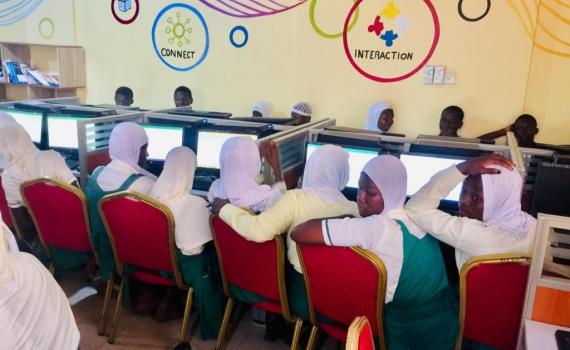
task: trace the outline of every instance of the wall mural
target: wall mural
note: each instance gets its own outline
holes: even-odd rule
[[[249,18],[272,15],[292,9],[306,2],[308,0],[199,0],[204,4],[212,9],[229,16],[245,18]]]
[[[470,17],[465,14],[463,10],[463,8],[464,0],[459,0],[458,3],[458,13],[460,17],[466,21],[471,22],[476,22],[481,20],[486,17],[489,13],[491,9],[491,0],[483,0],[481,1],[486,2],[486,6],[483,11],[481,15],[476,17]]]
[[[132,24],[137,18],[139,14],[140,10],[139,0],[111,0],[111,10],[112,14],[116,21],[124,25]]]
[[[36,9],[44,0],[2,0],[0,3],[0,26],[7,26],[17,22],[21,20],[29,15],[36,10]]]

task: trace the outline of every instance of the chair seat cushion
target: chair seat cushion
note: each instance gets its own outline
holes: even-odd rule
[[[330,336],[336,340],[342,342],[346,342],[347,337],[347,333],[348,333],[346,328],[342,328],[337,326],[325,323],[321,323],[320,322],[319,327]]]
[[[282,314],[282,309],[280,304],[273,302],[269,301],[266,301],[262,302],[251,304],[255,307],[259,308],[268,312],[279,314]]]

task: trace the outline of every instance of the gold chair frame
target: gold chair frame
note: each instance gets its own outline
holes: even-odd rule
[[[48,246],[45,242],[40,228],[37,221],[36,216],[25,194],[25,190],[29,187],[39,183],[44,183],[50,186],[57,187],[72,193],[80,200],[82,207],[83,215],[85,219],[85,229],[87,233],[91,248],[97,263],[99,263],[98,257],[91,240],[91,234],[89,217],[87,207],[87,199],[84,193],[77,187],[56,179],[46,178],[41,178],[35,180],[24,182],[20,187],[20,192],[24,202],[24,204],[28,211],[31,217],[35,227],[44,252],[50,261],[49,270],[52,274],[55,272],[55,267],[51,261],[51,254]],[[13,225],[18,226],[15,220]]]
[[[282,234],[274,238],[277,248],[277,264],[278,286],[280,297],[280,302],[283,316],[286,321],[290,323],[294,323],[294,329],[293,338],[290,350],[296,350],[298,346],[303,320],[292,315],[289,304],[287,295],[285,275],[285,246]],[[216,350],[221,350],[224,344],[227,332],[229,327],[230,319],[235,304],[235,300],[231,296],[229,289],[229,283],[226,278],[223,266],[223,259],[220,252],[219,243],[213,227],[213,221],[216,216],[211,214],[210,219],[210,225],[219,262],[223,285],[224,292],[228,299],[225,310],[221,328],[215,347]]]
[[[351,323],[348,330],[347,339],[346,350],[359,350],[359,343],[360,337],[362,330],[366,325],[370,326],[369,322],[366,316],[357,316]]]
[[[376,268],[379,275],[377,291],[376,310],[378,316],[377,325],[377,332],[380,349],[385,350],[386,346],[384,334],[384,321],[383,316],[387,279],[387,272],[384,264],[379,257],[370,251],[359,247],[350,247],[350,250],[369,262]],[[306,272],[305,264],[302,257],[300,244],[297,242],[297,250],[303,272],[303,276],[305,281],[308,300],[309,314],[312,326],[309,340],[307,346],[307,350],[312,350],[314,347],[318,338],[319,326],[316,312],[313,307],[309,281]]]
[[[465,325],[467,293],[466,289],[467,285],[467,276],[471,269],[481,265],[488,264],[517,263],[526,264],[530,264],[531,259],[528,254],[520,253],[509,253],[505,254],[495,254],[476,257],[471,259],[463,265],[460,274],[460,326],[455,347],[456,350],[461,350]]]
[[[136,192],[129,192],[123,191],[104,196],[98,203],[99,212],[112,245],[117,275],[120,279],[120,284],[112,324],[112,329],[107,343],[113,344],[116,338],[119,318],[122,310],[122,299],[124,287],[124,282],[122,264],[118,258],[117,250],[112,232],[109,227],[108,221],[102,209],[103,205],[107,202],[119,198],[125,198],[142,202],[158,210],[166,216],[168,224],[169,247],[176,285],[179,289],[188,290],[187,294],[180,335],[180,342],[187,341],[187,334],[189,326],[189,320],[192,303],[193,288],[185,284],[180,271],[178,258],[176,252],[175,229],[175,224],[174,217],[169,208],[155,200]],[[110,303],[111,295],[113,287],[114,277],[107,281],[102,315],[99,328],[99,335],[104,334],[106,326],[106,317]]]

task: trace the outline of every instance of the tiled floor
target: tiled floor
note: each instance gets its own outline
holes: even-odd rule
[[[139,349],[173,349],[178,342],[181,320],[159,323],[150,317],[138,316],[123,308],[119,331],[115,344],[108,344],[106,337],[97,335],[97,328],[100,316],[103,300],[102,296],[94,295],[83,300],[72,307],[73,312],[81,335],[80,348],[84,350],[104,349],[108,350]],[[281,341],[271,343],[263,340],[265,329],[254,325],[251,320],[251,313],[247,311],[230,337],[224,349],[231,350],[242,350],[289,349],[287,345]],[[68,296],[74,293],[86,284],[81,274],[66,273],[59,281]],[[193,315],[191,321],[192,350],[199,350],[214,349],[215,340],[203,341],[195,327],[195,315]],[[336,349],[336,344],[327,339],[320,349]]]

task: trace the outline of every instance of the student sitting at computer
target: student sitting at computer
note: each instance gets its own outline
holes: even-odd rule
[[[311,117],[312,111],[311,107],[308,103],[304,102],[300,102],[296,104],[292,107],[291,114],[291,118],[295,118],[295,123],[296,125],[300,125],[308,123],[311,121]]]
[[[182,107],[191,106],[193,102],[192,92],[191,91],[188,87],[184,86],[180,86],[175,89],[174,96],[174,102],[176,107]]]
[[[39,151],[32,142],[31,138],[24,128],[18,124],[14,123],[0,128],[0,155],[8,162],[8,167],[3,171],[1,178],[7,201],[22,235],[24,242],[28,247],[22,246],[22,249],[30,250],[41,259],[45,258],[44,253],[38,238],[34,224],[25,206],[20,190],[21,185],[25,182],[45,177],[56,179],[69,184],[77,184],[77,180],[68,167],[60,154],[52,150],[46,151]]]
[[[519,147],[538,148],[548,148],[548,146],[536,143],[534,140],[539,131],[536,120],[531,114],[523,114],[516,119],[514,123],[504,128],[479,136],[478,139],[494,139],[502,137],[506,135],[508,131],[512,131],[516,137]]]
[[[255,242],[263,242],[271,240],[278,235],[287,233],[295,226],[311,219],[347,215],[358,216],[358,209],[355,203],[345,198],[342,192],[349,180],[349,172],[348,153],[339,146],[329,144],[321,147],[313,152],[307,161],[304,172],[302,189],[288,190],[276,204],[259,215],[254,215],[247,211],[234,205],[230,205],[227,200],[216,198],[213,205],[213,212],[218,213],[222,219],[247,240]],[[287,287],[291,305],[294,313],[307,321],[308,311],[306,291],[305,285],[295,243],[287,236],[287,252],[288,260],[291,265],[287,264]],[[264,299],[253,296],[249,301],[253,303]]]
[[[166,157],[162,172],[148,196],[155,199],[166,205],[174,215],[176,245],[179,250],[178,257],[184,282],[193,287],[193,293],[199,313],[201,334],[203,339],[213,339],[217,337],[223,316],[224,304],[224,299],[215,250],[212,244],[208,244],[212,239],[209,222],[209,210],[204,199],[190,194],[197,165],[196,156],[192,150],[186,147],[178,147],[171,150]],[[168,308],[177,307],[181,312],[183,308],[175,301],[165,297],[158,306],[155,315],[156,319],[164,319],[164,314],[168,314]]]
[[[0,128],[4,127],[5,126],[18,123],[15,120],[10,114],[0,111]],[[3,170],[9,166],[9,162],[1,155],[0,156],[0,175]]]
[[[460,107],[452,105],[447,107],[442,111],[439,124],[440,130],[439,136],[455,137],[459,137],[458,130],[463,126],[464,112]]]
[[[271,118],[272,116],[272,108],[270,104],[268,102],[264,101],[259,101],[253,106],[252,111],[252,117],[260,117]]]
[[[394,112],[389,103],[387,102],[381,101],[376,103],[369,108],[367,122],[366,120],[365,129],[367,130],[374,131],[378,131],[383,133],[388,132],[393,124],[394,116]]]
[[[261,212],[274,205],[287,190],[283,178],[279,160],[279,151],[275,144],[269,143],[264,143],[260,146],[261,150],[261,155],[257,145],[251,138],[245,136],[231,137],[223,144],[220,154],[220,178],[213,182],[208,193],[209,202],[213,202],[215,198],[227,199],[230,203],[242,208],[248,209],[254,212]],[[261,156],[265,158],[266,162],[272,167],[276,183],[272,186],[259,184],[257,180],[261,170]]]
[[[80,336],[71,308],[63,291],[49,271],[43,266],[32,255],[17,251],[5,238],[13,236],[0,218],[0,338],[2,342],[1,349],[78,349]]]
[[[358,246],[373,251],[383,262],[387,271],[387,282],[384,315],[388,349],[452,349],[455,343],[458,328],[457,307],[450,292],[442,255],[437,241],[415,225],[408,217],[403,209],[407,187],[407,174],[403,163],[396,157],[383,155],[370,160],[363,168],[359,179],[358,208],[361,218],[353,218],[318,220],[312,220],[294,228],[291,234],[294,241],[304,244],[339,246]]]
[[[115,100],[115,104],[119,106],[130,106],[133,104],[134,100],[134,96],[133,91],[128,87],[122,86],[118,88],[117,87],[114,98]]]
[[[458,271],[470,258],[482,255],[515,252],[530,253],[535,234],[536,220],[531,216],[521,211],[522,178],[510,161],[497,155],[489,155],[470,159],[442,171],[433,176],[430,181],[411,197],[406,206],[409,216],[418,226],[438,239],[455,248]],[[463,180],[463,184],[459,204],[460,217],[455,217],[437,209],[441,200]]]
[[[98,210],[98,203],[102,197],[117,192],[127,190],[147,194],[154,185],[156,177],[142,168],[147,157],[148,138],[143,128],[136,123],[124,122],[116,126],[111,133],[109,143],[109,154],[112,161],[107,165],[96,168],[88,179],[85,191],[87,197],[91,231],[91,239],[99,257],[101,278],[106,281],[110,278],[115,271],[112,248]]]

